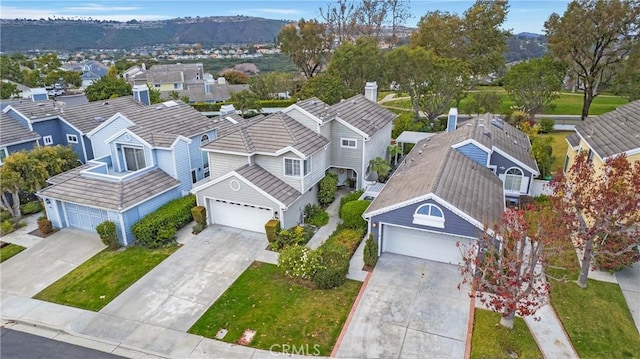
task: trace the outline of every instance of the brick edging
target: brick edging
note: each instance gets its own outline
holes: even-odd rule
[[[464,358],[469,359],[470,357],[471,351],[472,337],[474,321],[475,311],[475,305],[476,295],[475,291],[470,293],[470,307],[468,323],[467,328],[467,334],[465,346]]]
[[[369,271],[357,296],[346,320],[336,342],[330,355],[331,358],[335,358],[336,356],[342,341],[343,340],[349,325],[353,317],[361,299],[367,286],[372,273],[372,271]]]

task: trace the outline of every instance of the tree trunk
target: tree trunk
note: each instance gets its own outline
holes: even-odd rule
[[[587,283],[588,275],[590,267],[592,250],[593,250],[593,239],[591,239],[586,242],[584,250],[580,273],[579,278],[577,283],[579,287],[583,288],[587,288]]]
[[[590,88],[585,88],[584,92],[583,101],[583,105],[581,115],[581,120],[584,121],[588,116],[590,107],[593,100],[594,99],[593,90],[589,87]]]
[[[507,314],[503,313],[499,324],[509,329],[513,329],[514,324],[515,312],[515,311],[510,312],[512,313]]]
[[[18,219],[21,217],[20,206],[19,191],[5,192],[4,191],[1,195],[2,207],[10,212],[14,219]],[[8,199],[7,194],[11,194],[11,201]]]

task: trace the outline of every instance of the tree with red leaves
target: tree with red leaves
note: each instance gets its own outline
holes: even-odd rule
[[[554,205],[560,210],[562,221],[571,228],[573,242],[583,253],[578,285],[584,289],[587,285],[588,272],[591,266],[607,270],[617,270],[640,261],[640,206],[640,162],[630,163],[624,154],[618,156],[606,158],[601,170],[596,169],[584,150],[577,157],[566,175],[559,171],[550,183],[553,193]]]
[[[559,216],[554,214],[551,206],[541,206],[535,209],[531,207],[526,210],[516,209],[509,209],[505,212],[501,223],[486,231],[478,241],[463,251],[463,265],[460,269],[464,279],[461,284],[471,283],[473,294],[485,305],[491,309],[502,314],[500,324],[510,329],[513,328],[515,314],[522,316],[534,315],[539,308],[548,302],[548,285],[543,273],[544,254],[557,238],[563,238],[564,228],[558,220]]]

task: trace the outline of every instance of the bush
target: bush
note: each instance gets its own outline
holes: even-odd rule
[[[364,190],[359,190],[352,192],[340,198],[340,204],[339,213],[340,213],[344,204],[354,201],[359,199],[360,197],[364,192]]]
[[[138,243],[143,246],[150,248],[157,248],[171,243],[177,230],[181,229],[194,219],[191,210],[195,205],[196,200],[194,195],[189,195],[184,197],[173,200],[162,206],[155,211],[149,214],[137,222],[132,227],[132,231]]]
[[[338,177],[335,173],[327,173],[323,179],[319,181],[318,198],[319,203],[323,206],[327,206],[334,201],[336,193],[337,189]]]
[[[372,201],[364,200],[358,200],[346,203],[341,210],[340,216],[343,221],[345,227],[353,229],[366,228],[367,223],[362,217],[362,215]]]
[[[196,206],[191,209],[191,210],[194,221],[198,224],[202,225],[203,229],[207,225],[206,220],[206,208],[203,206]]]
[[[369,236],[365,243],[364,252],[363,256],[364,264],[369,267],[373,267],[377,263],[378,257],[378,245],[374,240],[372,235]]]
[[[193,234],[197,234],[203,231],[206,226],[205,226],[200,223],[198,223],[196,222],[192,227],[192,232]]]
[[[317,269],[313,277],[313,283],[320,289],[328,289],[335,288],[345,283],[349,267],[349,257],[345,248],[338,246],[330,246],[321,250],[321,260],[322,266]]]
[[[347,252],[350,257],[354,253],[358,246],[364,234],[365,229],[360,229],[338,228],[325,242],[320,248],[329,248],[335,246],[340,246],[344,248]]]
[[[20,206],[20,208],[22,215],[28,215],[40,212],[43,210],[42,202],[38,200],[34,200],[36,201],[32,201]]]
[[[321,227],[327,224],[329,220],[329,216],[328,213],[318,206],[316,205],[309,204],[304,208],[305,222],[306,223],[313,225],[317,227]]]
[[[3,222],[7,220],[12,220],[13,218],[12,214],[8,211],[4,210],[1,210],[0,213],[0,222]]]
[[[538,131],[541,133],[549,133],[553,131],[553,128],[555,124],[554,120],[550,118],[544,118],[539,121],[540,130]]]
[[[119,247],[119,243],[117,237],[116,224],[111,221],[104,221],[96,226],[96,230],[100,237],[103,243],[111,249],[115,249]]]
[[[13,232],[14,230],[13,222],[12,221],[7,219],[8,220],[2,220],[0,223],[0,234],[3,235]]]
[[[315,251],[305,246],[294,245],[284,248],[280,253],[278,259],[278,266],[284,271],[285,275],[295,278],[299,278],[307,280],[311,280],[314,276],[317,270],[321,268],[321,262],[320,251]]]
[[[270,244],[276,242],[277,240],[278,235],[281,229],[280,225],[280,221],[276,219],[273,219],[268,221],[265,225],[265,229],[268,241]]]
[[[48,219],[46,217],[43,219],[39,219],[38,222],[38,227],[39,231],[43,234],[48,234],[52,232],[53,230],[52,222]]]
[[[308,239],[307,232],[304,227],[300,226],[296,226],[289,229],[285,229],[280,231],[277,236],[274,242],[270,243],[271,249],[275,251],[279,251],[286,247],[290,246],[301,245],[305,244]]]

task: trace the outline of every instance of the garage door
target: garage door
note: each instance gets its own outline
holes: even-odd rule
[[[272,209],[241,204],[232,202],[210,199],[210,219],[211,223],[223,225],[263,233],[265,233],[265,226],[266,222],[272,219]]]
[[[382,251],[433,260],[446,263],[457,264],[461,262],[462,255],[460,248],[456,246],[457,241],[469,245],[470,239],[432,232],[423,231],[389,225],[385,224],[383,227],[383,236]]]
[[[109,219],[107,211],[95,208],[69,203],[65,204],[70,226],[73,227],[89,231],[94,231],[97,225]]]

